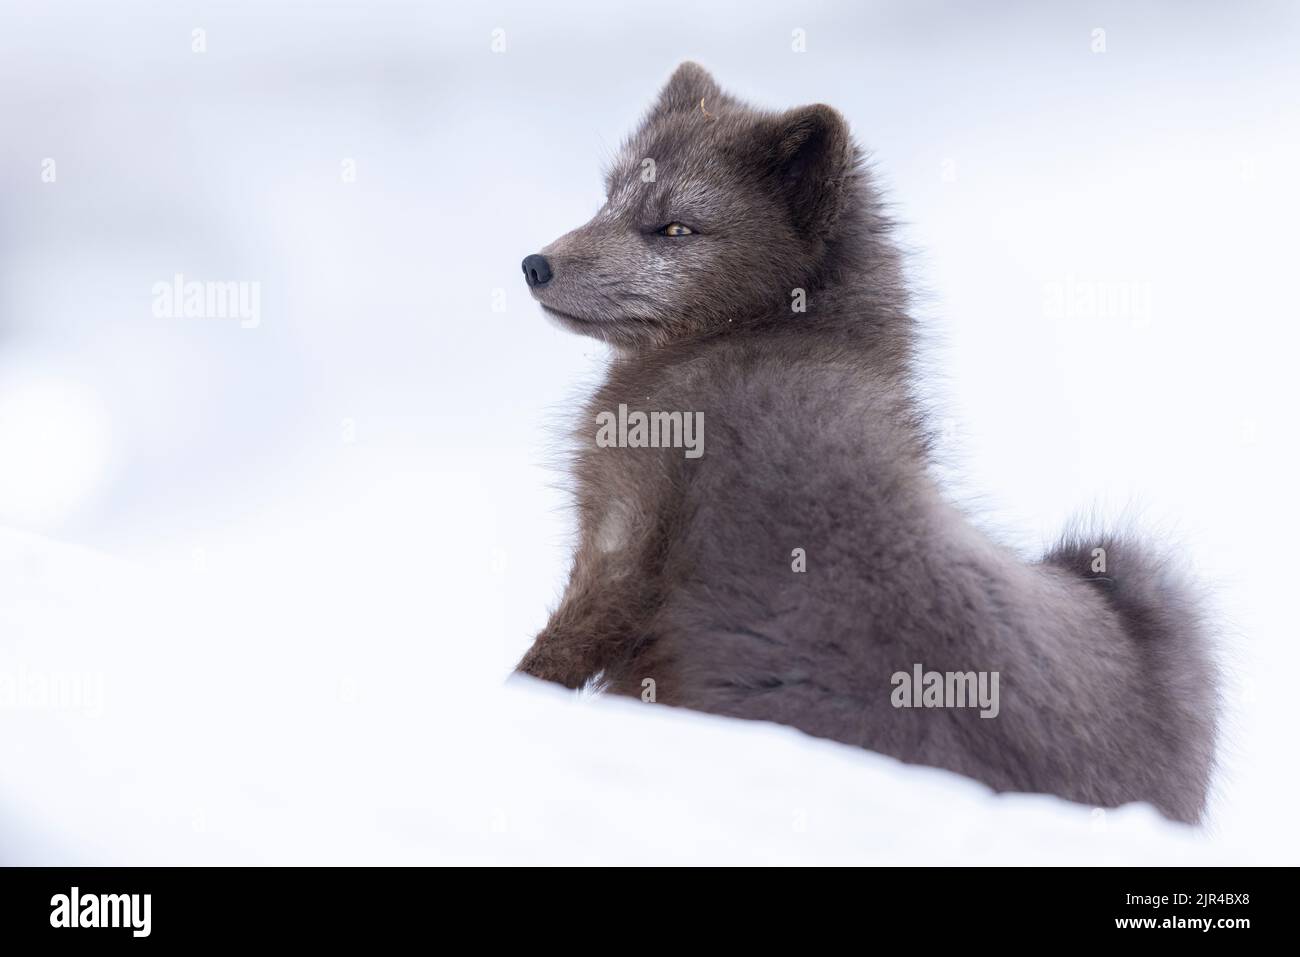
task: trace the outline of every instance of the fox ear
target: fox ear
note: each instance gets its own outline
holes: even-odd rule
[[[679,65],[663,88],[652,112],[656,116],[674,112],[694,110],[699,109],[701,103],[719,99],[722,95],[720,88],[709,73],[697,63],[686,61]]]
[[[798,228],[807,233],[824,236],[834,225],[843,205],[847,176],[853,165],[854,150],[846,121],[836,110],[822,103],[789,111],[776,119],[774,132],[770,137],[769,157]]]

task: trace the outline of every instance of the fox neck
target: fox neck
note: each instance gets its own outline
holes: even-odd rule
[[[850,199],[826,245],[810,284],[807,312],[816,329],[887,346],[892,350],[904,349],[910,360],[913,334],[900,254],[893,236],[894,224],[881,210],[882,202],[868,186],[859,180],[850,192]]]

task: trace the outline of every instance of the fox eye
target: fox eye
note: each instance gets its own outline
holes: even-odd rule
[[[682,223],[674,222],[661,228],[658,232],[662,235],[670,237],[678,237],[692,235],[695,231]]]

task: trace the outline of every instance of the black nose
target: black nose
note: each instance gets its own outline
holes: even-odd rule
[[[549,263],[543,255],[533,254],[524,258],[522,265],[527,284],[531,287],[545,285],[552,277],[552,271]]]

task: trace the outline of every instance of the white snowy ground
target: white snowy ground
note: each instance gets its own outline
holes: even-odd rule
[[[366,607],[376,594],[357,599],[359,563],[330,574],[331,559],[320,557],[316,595],[280,593],[270,554],[254,568],[220,568],[210,555],[178,574],[137,567],[88,551],[0,528],[0,864],[385,863],[775,863],[912,864],[1213,863],[1244,860],[1194,829],[1168,823],[1145,805],[1104,812],[1042,796],[996,796],[967,779],[811,738],[778,726],[721,719],[638,702],[575,696],[528,679],[501,684],[472,669],[493,657],[484,649],[435,640],[438,612],[409,590],[389,608]]]

